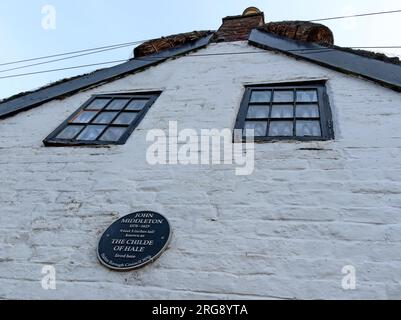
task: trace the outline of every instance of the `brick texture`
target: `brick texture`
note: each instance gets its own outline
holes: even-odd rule
[[[223,19],[223,24],[216,33],[213,38],[213,42],[225,42],[236,41],[247,40],[253,28],[264,26],[264,13],[256,13],[252,14],[244,16],[235,16],[227,17]]]

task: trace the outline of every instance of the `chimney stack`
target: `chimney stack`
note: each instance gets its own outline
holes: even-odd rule
[[[248,40],[250,33],[255,28],[261,27],[265,25],[264,17],[264,13],[255,7],[250,7],[245,10],[243,14],[238,16],[230,16],[223,19],[223,23],[213,38],[212,42],[222,42],[243,41]]]

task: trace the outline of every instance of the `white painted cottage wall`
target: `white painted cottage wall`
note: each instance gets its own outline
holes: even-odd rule
[[[33,110],[0,121],[0,298],[132,299],[281,298],[322,299],[347,298],[401,298],[401,94],[360,79],[344,75],[315,65],[251,47],[244,42],[212,44],[200,53],[255,51],[259,54],[198,57],[183,57],[59,101],[53,101]],[[231,166],[150,166],[145,162],[147,129],[167,129],[169,120],[179,120],[179,128],[233,128],[244,90],[244,84],[302,80],[327,78],[337,140],[328,142],[260,144],[256,145],[256,169],[252,176],[238,177]],[[93,94],[156,89],[164,91],[126,145],[107,148],[46,148],[41,144],[44,138]],[[174,228],[174,238],[168,251],[153,264],[137,272],[119,273],[110,271],[99,264],[96,257],[97,240],[105,228],[119,217],[135,210],[158,210],[170,219]],[[44,264],[55,265],[57,272],[57,291],[44,291],[41,286],[41,269]],[[341,287],[342,269],[346,264],[355,266],[357,273],[357,291],[344,291]]]

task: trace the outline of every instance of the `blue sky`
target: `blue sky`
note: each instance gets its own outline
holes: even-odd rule
[[[187,31],[216,29],[220,26],[222,16],[241,14],[247,6],[256,6],[265,12],[266,21],[293,20],[305,20],[358,13],[393,10],[401,9],[400,0],[338,0],[334,1],[310,0],[297,1],[293,0],[280,1],[244,0],[206,0],[198,1],[178,0],[160,1],[104,0],[1,0],[0,5],[0,64],[23,59],[121,43],[153,38]],[[401,45],[401,40],[398,34],[401,26],[401,14],[387,15],[323,22],[334,31],[336,44],[344,46],[376,46]],[[59,79],[88,72],[100,67],[85,68],[16,78],[0,79],[0,99],[23,91],[30,90]],[[0,77],[7,75],[73,66],[128,58],[133,50],[132,46],[120,49],[79,58],[31,68],[4,72],[2,70],[19,65],[0,66]],[[43,15],[41,11],[44,5],[52,5],[56,10],[56,29],[43,29],[42,24]],[[382,51],[392,55],[401,55],[401,50],[391,49]]]

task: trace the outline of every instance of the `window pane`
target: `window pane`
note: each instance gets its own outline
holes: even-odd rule
[[[134,121],[137,116],[137,113],[131,113],[123,112],[125,113],[121,113],[118,117],[113,123],[113,124],[124,125],[129,125]]]
[[[130,99],[114,99],[107,107],[106,109],[109,110],[121,110],[125,107],[129,100]]]
[[[74,119],[69,122],[73,123],[89,123],[97,114],[97,112],[95,111],[84,111],[77,115]]]
[[[106,127],[107,126],[101,125],[88,125],[77,138],[77,140],[92,141],[96,140],[102,132]]]
[[[67,127],[55,138],[60,139],[72,139],[85,127],[83,126],[75,125],[71,125]]]
[[[272,118],[293,118],[294,116],[294,106],[292,105],[274,105],[272,109],[271,119]]]
[[[315,104],[311,105],[297,105],[296,110],[296,117],[301,118],[317,118],[321,115],[319,115],[319,110],[318,105],[313,105]]]
[[[100,124],[108,124],[117,116],[118,112],[101,112],[97,117],[93,122],[93,123]]]
[[[253,91],[251,97],[250,102],[253,103],[270,103],[271,99],[271,91]]]
[[[108,128],[99,140],[102,141],[106,141],[115,142],[119,140],[126,131],[127,130],[126,128],[116,127],[111,127],[109,128]]]
[[[148,101],[149,100],[134,100],[130,102],[126,108],[126,110],[136,111],[140,111],[144,108]]]
[[[269,113],[270,107],[268,106],[250,106],[248,112],[247,118],[250,119],[267,118],[269,117]]]
[[[297,91],[297,102],[316,102],[318,101],[318,97],[317,92],[316,90],[301,90]]]
[[[274,121],[270,122],[269,136],[273,137],[278,136],[293,136],[293,122],[289,121]]]
[[[321,132],[320,123],[319,121],[297,121],[297,127],[296,125],[297,136],[302,137],[308,136],[319,137],[321,136]]]
[[[104,108],[110,100],[111,99],[103,98],[98,98],[94,100],[84,109],[96,110],[100,110]]]
[[[266,136],[267,126],[267,122],[257,121],[249,121],[245,123],[245,136],[252,136],[251,132],[248,130],[254,130],[254,136],[257,137],[264,137]]]
[[[294,100],[294,93],[293,91],[285,90],[279,91],[281,90],[278,90],[274,92],[274,98],[273,102],[293,102]]]

